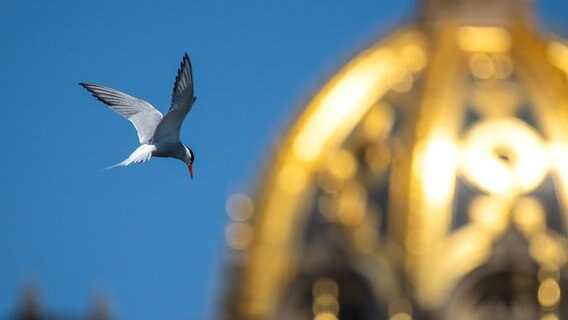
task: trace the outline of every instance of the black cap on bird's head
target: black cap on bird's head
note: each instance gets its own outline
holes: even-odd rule
[[[185,161],[188,167],[189,172],[192,179],[193,179],[193,164],[195,160],[195,155],[192,150],[192,149],[185,145],[184,145],[187,150],[187,154],[186,161]]]

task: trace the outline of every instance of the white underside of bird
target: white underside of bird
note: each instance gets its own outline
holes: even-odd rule
[[[127,166],[134,163],[140,163],[150,160],[153,156],[160,157],[170,157],[178,159],[186,163],[191,177],[193,178],[193,164],[195,156],[192,150],[180,142],[180,132],[181,126],[187,114],[191,109],[195,101],[193,78],[191,63],[187,52],[183,58],[174,83],[171,106],[165,116],[164,116],[148,102],[134,97],[120,91],[101,85],[89,83],[79,83],[99,100],[107,105],[114,111],[130,121],[137,131],[140,145],[127,159],[110,167]]]

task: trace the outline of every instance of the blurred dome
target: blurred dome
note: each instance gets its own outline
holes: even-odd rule
[[[561,299],[568,289],[566,267],[567,253],[566,226],[568,207],[568,47],[562,39],[536,29],[532,17],[532,2],[520,0],[423,0],[415,20],[358,54],[324,85],[280,140],[253,196],[233,195],[226,205],[233,222],[227,227],[227,241],[232,250],[223,313],[227,319],[329,320],[384,319],[560,319],[568,317],[568,299]]]

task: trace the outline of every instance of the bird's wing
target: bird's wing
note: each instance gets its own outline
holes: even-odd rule
[[[94,95],[97,99],[106,104],[114,111],[133,123],[137,131],[140,143],[145,144],[151,141],[155,131],[162,118],[162,114],[149,103],[114,89],[100,85],[87,83],[81,83],[79,84]]]
[[[185,53],[178,71],[174,85],[173,90],[171,106],[166,114],[157,126],[153,141],[157,141],[166,138],[179,138],[181,126],[186,116],[191,109],[196,99],[194,92],[194,87],[192,69],[190,59],[187,53]]]

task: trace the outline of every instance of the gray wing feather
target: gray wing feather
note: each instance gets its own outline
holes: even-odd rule
[[[194,92],[194,88],[192,68],[190,58],[186,52],[183,58],[174,83],[171,106],[167,113],[157,126],[153,141],[155,141],[170,138],[179,138],[181,126],[186,116],[191,109],[196,99]]]
[[[151,141],[155,131],[162,118],[162,114],[150,104],[143,100],[134,97],[114,89],[100,85],[87,83],[81,83],[79,84],[94,95],[97,99],[106,104],[114,111],[133,123],[137,131],[140,143],[145,145]]]

